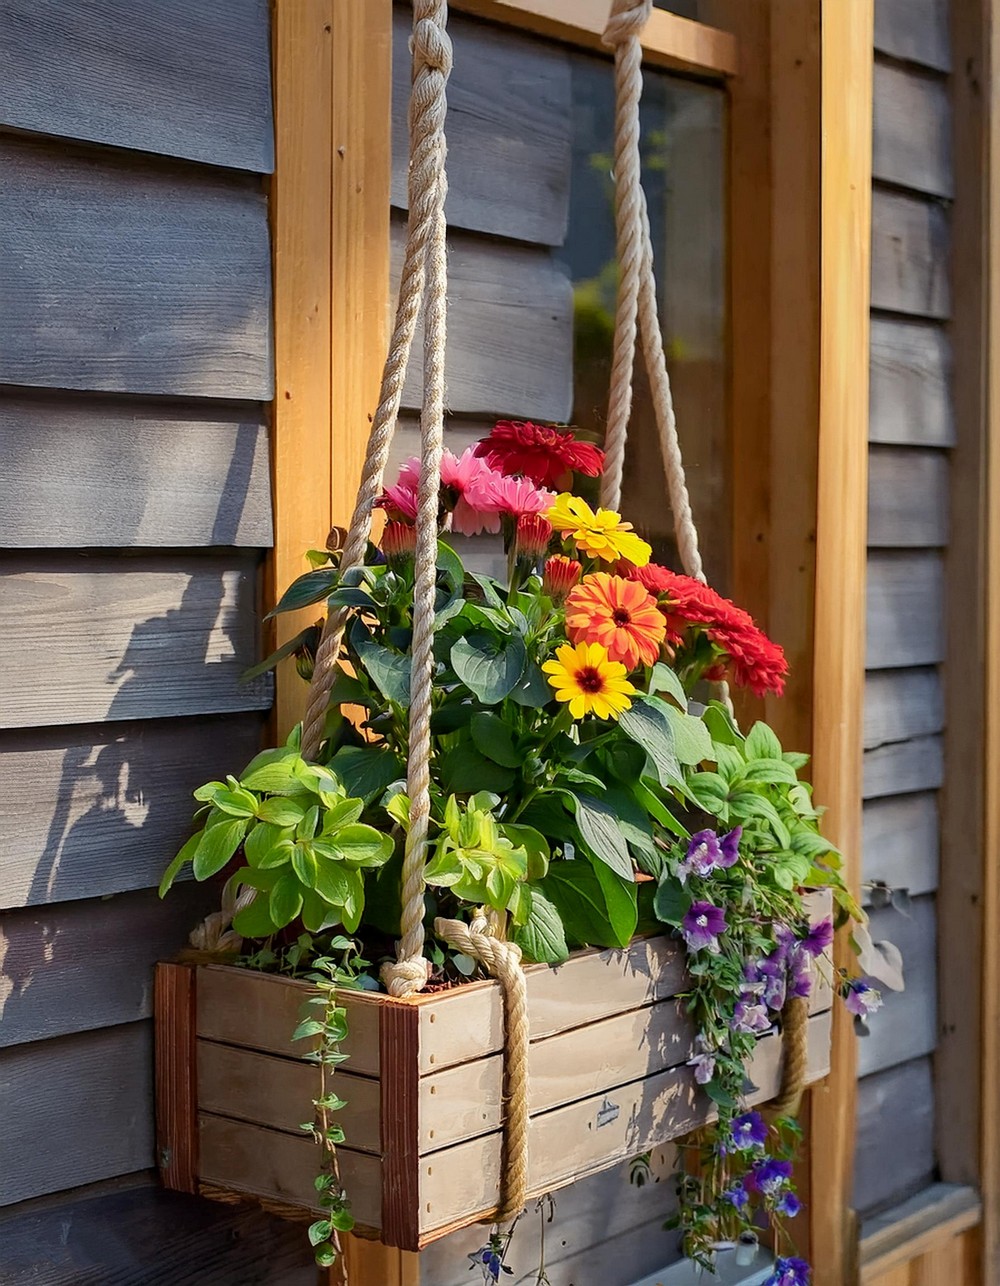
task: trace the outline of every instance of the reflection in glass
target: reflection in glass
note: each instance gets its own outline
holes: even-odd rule
[[[701,532],[706,571],[711,582],[724,591],[728,580],[729,510],[727,502],[725,218],[724,165],[725,100],[723,91],[646,69],[642,112],[643,178],[650,214],[661,317],[695,519]],[[614,99],[611,63],[598,57],[572,55],[573,149],[569,227],[564,247],[557,252],[574,282],[575,326],[574,424],[597,442],[604,436],[616,283],[612,166]],[[625,473],[623,508],[656,548],[656,557],[678,567],[656,431],[641,354],[637,354],[635,398]]]
[[[653,7],[666,10],[683,17],[697,20],[699,16],[699,0],[653,0]]]

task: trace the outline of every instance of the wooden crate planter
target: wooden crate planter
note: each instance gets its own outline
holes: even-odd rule
[[[397,1247],[414,1251],[494,1208],[499,1188],[502,1143],[503,1011],[499,984],[485,981],[403,1001],[369,993],[343,994],[350,1021],[349,1061],[335,1076],[336,1089],[350,1106],[338,1115],[349,1141],[338,1153],[357,1222]],[[547,1192],[686,1133],[710,1118],[710,1105],[686,1064],[693,1051],[692,1028],[677,997],[685,982],[683,952],[674,939],[637,939],[625,951],[582,951],[561,967],[529,966],[531,1136],[530,1182],[533,1193]],[[290,1039],[310,988],[304,983],[227,966],[159,965],[157,984],[158,1131],[161,1172],[167,1185],[194,1192],[202,1185],[307,1209],[313,1206],[319,1150],[298,1126],[311,1117],[317,1072]],[[811,1001],[808,1080],[819,1080],[829,1069],[831,990],[820,978]],[[777,1094],[781,1075],[781,1039],[774,1034],[761,1039],[749,1071],[758,1104]]]

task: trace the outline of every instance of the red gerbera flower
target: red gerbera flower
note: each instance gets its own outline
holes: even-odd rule
[[[712,642],[723,653],[734,682],[739,686],[747,687],[759,697],[771,691],[781,696],[788,667],[783,650],[763,633],[748,613],[700,581],[652,563],[640,568],[622,562],[616,569],[619,575],[639,582],[651,593],[658,596],[667,622],[667,637],[673,643],[680,643],[686,630],[693,625],[702,627]],[[708,671],[706,677],[719,679],[722,675]]]
[[[475,447],[475,456],[485,458],[490,467],[506,475],[522,475],[533,480],[538,486],[566,490],[571,484],[571,472],[577,472],[597,477],[603,469],[604,453],[597,447],[577,440],[571,430],[535,424],[531,422],[499,421],[488,436]]]

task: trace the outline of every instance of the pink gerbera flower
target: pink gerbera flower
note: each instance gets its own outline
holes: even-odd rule
[[[491,479],[497,476],[485,461],[476,457],[474,449],[470,447],[458,457],[448,450],[443,453],[441,464],[441,486],[443,507],[452,512],[451,530],[462,535],[472,536],[487,532],[494,534],[500,530],[500,519],[496,508],[489,504],[487,487]],[[420,461],[412,456],[402,467],[397,484],[416,490],[419,484]]]
[[[382,508],[391,522],[415,522],[418,508],[417,488],[399,482],[395,485],[386,488],[375,502],[375,507]]]
[[[549,509],[555,499],[554,493],[537,487],[530,479],[504,476],[492,472],[485,488],[485,502],[491,505],[496,513],[516,519],[529,515],[540,514]]]

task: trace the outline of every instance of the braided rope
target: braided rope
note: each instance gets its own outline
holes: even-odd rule
[[[501,984],[504,995],[505,1021],[505,1078],[504,1095],[506,1102],[501,1192],[498,1207],[482,1222],[505,1223],[517,1217],[524,1207],[528,1191],[528,1142],[529,1128],[528,1073],[529,1031],[525,977],[521,964],[521,952],[518,946],[499,937],[497,918],[487,919],[481,914],[469,924],[457,920],[435,919],[435,932],[454,949],[482,963]]]
[[[782,1041],[783,1063],[781,1090],[778,1095],[768,1106],[768,1112],[774,1118],[797,1115],[800,1107],[808,1076],[808,1044],[809,1008],[807,999],[797,997],[788,1000],[782,1009]]]

